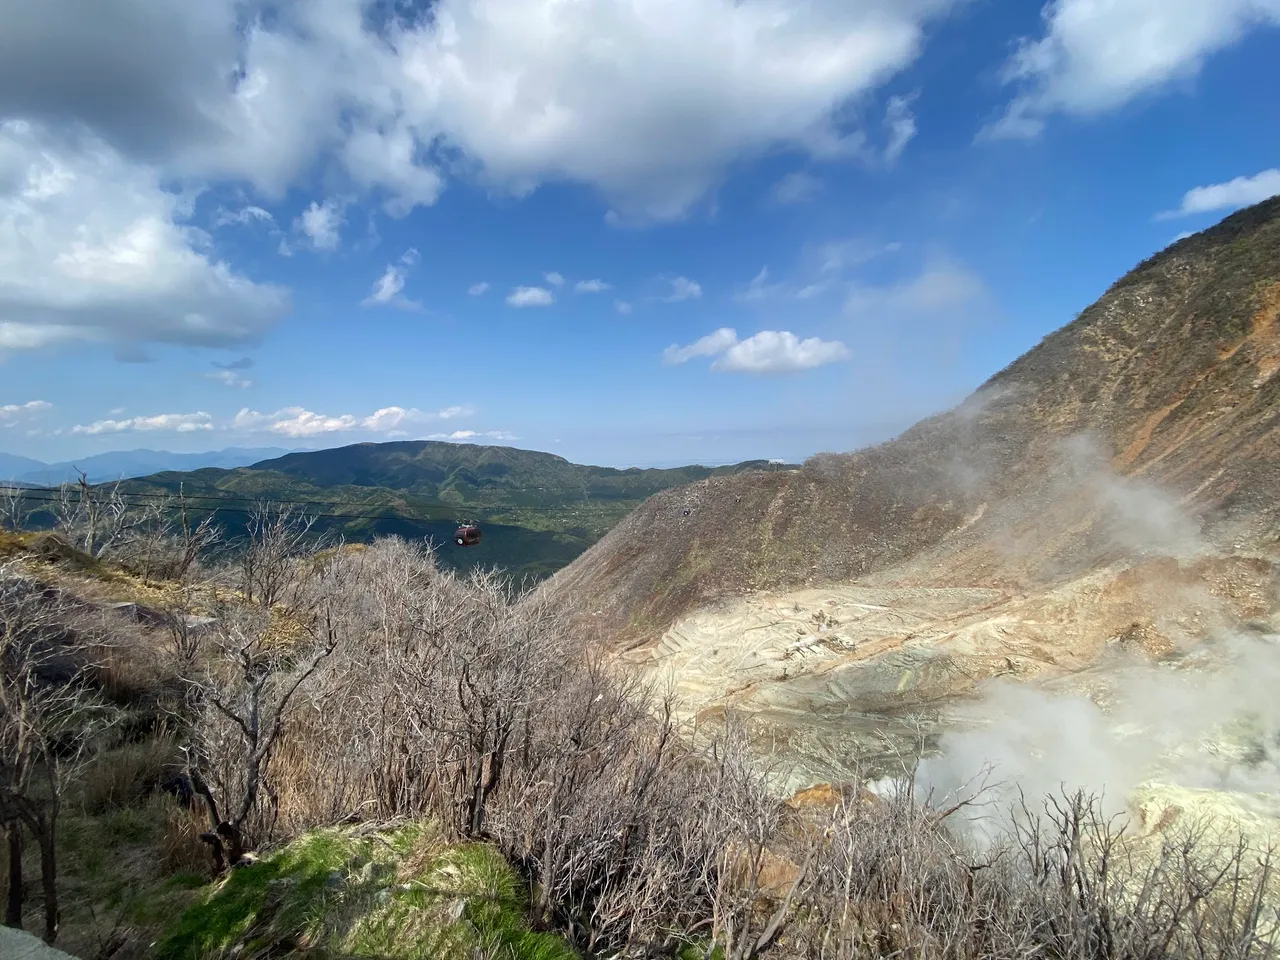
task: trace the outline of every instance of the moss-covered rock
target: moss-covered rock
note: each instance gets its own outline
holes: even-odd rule
[[[374,831],[367,828],[323,830],[307,835],[247,866],[234,870],[173,921],[155,945],[156,956],[178,960],[204,960],[233,954],[240,958],[279,956],[403,958],[407,960],[470,960],[477,947],[519,960],[574,960],[578,956],[557,936],[530,930],[526,887],[494,848],[481,844],[447,845],[429,824],[414,824]]]

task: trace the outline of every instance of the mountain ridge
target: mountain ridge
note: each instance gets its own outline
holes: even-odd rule
[[[232,532],[243,523],[254,499],[294,501],[306,511],[317,514],[321,527],[360,542],[391,533],[412,538],[428,537],[441,546],[441,563],[456,568],[497,565],[516,575],[546,576],[565,565],[652,493],[698,479],[774,468],[763,459],[718,467],[694,465],[676,468],[615,468],[574,464],[559,455],[510,447],[419,440],[353,444],[327,450],[298,452],[229,470],[209,468],[188,472],[166,472],[128,481],[122,489],[131,494],[186,493],[199,508],[214,498],[227,499],[223,510]],[[459,552],[451,543],[456,522],[479,520],[486,526],[482,544]]]
[[[146,448],[105,452],[67,460],[48,463],[30,458],[0,454],[0,479],[35,485],[56,484],[73,480],[78,476],[77,470],[84,470],[90,483],[99,483],[127,479],[167,470],[182,469],[188,470],[220,466],[226,468],[247,464],[293,452],[286,447],[233,447],[194,453],[182,453]]]
[[[846,581],[888,570],[929,552],[932,568],[911,571],[919,583],[1031,583],[1089,568],[1110,553],[1095,489],[1110,476],[1169,485],[1222,530],[1231,518],[1274,532],[1280,512],[1280,451],[1276,442],[1280,400],[1280,333],[1280,197],[1227,217],[1222,223],[1153,255],[1111,285],[1097,302],[994,375],[957,407],[925,419],[890,441],[849,454],[818,455],[797,472],[712,479],[657,495],[547,585],[572,614],[623,645],[651,641],[681,616],[698,608],[757,591]],[[995,536],[1040,539],[1036,563],[1001,554]],[[1091,479],[1085,489],[1060,482],[1072,471]],[[1093,449],[1078,438],[1093,435]]]

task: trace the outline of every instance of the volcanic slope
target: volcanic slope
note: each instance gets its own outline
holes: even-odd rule
[[[646,671],[673,679],[688,717],[708,721],[740,709],[770,727],[770,742],[799,765],[790,777],[796,785],[836,776],[844,762],[886,750],[885,730],[899,717],[906,738],[918,720],[902,718],[967,693],[992,676],[1047,679],[1083,671],[1126,651],[1164,658],[1219,627],[1276,632],[1276,547],[1280,521],[1280,205],[1278,198],[1242,211],[1144,261],[1073,321],[986,382],[958,408],[925,420],[891,442],[846,455],[819,454],[797,470],[716,477],[655,495],[546,586],[574,619]]]

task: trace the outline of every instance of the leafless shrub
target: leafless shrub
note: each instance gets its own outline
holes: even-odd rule
[[[291,506],[264,500],[255,504],[247,525],[247,540],[239,553],[240,587],[245,599],[268,610],[281,603],[296,599],[294,591],[301,586],[306,572],[305,558],[314,556],[328,545],[324,539],[312,535],[315,519]]]
[[[21,532],[25,529],[30,517],[31,511],[25,494],[22,488],[11,485],[6,485],[0,489],[0,530],[7,530],[13,532]]]
[[[120,491],[120,483],[105,485],[91,485],[82,470],[76,481],[62,484],[52,505],[56,529],[72,546],[95,559],[111,553],[127,556],[132,554],[140,542],[145,542],[147,529],[159,523],[165,504],[158,502],[145,506],[131,506]]]
[[[24,892],[21,858],[23,828],[33,836],[40,849],[45,941],[54,942],[60,921],[57,888],[57,836],[59,817],[68,785],[88,754],[97,717],[90,699],[79,682],[85,671],[86,634],[92,627],[62,595],[23,575],[14,564],[0,565],[0,822],[6,824],[10,850],[9,883],[6,924],[20,926]]]
[[[1224,849],[1208,844],[1194,831],[1169,838],[1153,857],[1123,833],[1119,822],[1101,817],[1097,799],[1078,793],[1048,799],[1045,814],[1034,815],[1025,804],[1019,809],[1013,836],[979,855],[931,811],[906,793],[884,799],[845,800],[828,818],[825,843],[798,899],[802,906],[789,946],[796,956],[825,960],[894,956],[968,958],[1054,957],[1069,960],[1102,957],[1147,960],[1190,957],[1259,958],[1274,956],[1276,916],[1265,905],[1271,870],[1268,855],[1251,861],[1247,845]]]
[[[270,614],[258,608],[242,607],[221,610],[216,641],[222,659],[201,678],[189,678],[200,714],[196,728],[197,742],[188,750],[188,776],[207,806],[211,829],[203,838],[210,846],[217,871],[241,861],[248,842],[269,835],[275,816],[275,794],[264,772],[279,741],[296,694],[337,646],[338,635],[322,610],[307,626],[310,650],[299,658],[295,649],[282,649],[269,641]],[[259,809],[260,796],[266,793],[267,810]]]
[[[980,809],[982,778],[958,801],[937,806],[907,790],[888,797],[846,796],[831,808],[792,810],[771,793],[751,752],[749,730],[729,721],[711,742],[693,746],[677,735],[672,702],[604,658],[585,638],[568,634],[537,592],[520,597],[491,575],[455,576],[438,570],[429,549],[385,539],[361,550],[312,555],[280,578],[286,589],[255,592],[255,602],[225,619],[216,648],[229,655],[205,680],[198,769],[231,824],[249,802],[246,835],[288,834],[341,820],[431,817],[452,835],[493,841],[529,881],[536,924],[559,929],[589,955],[664,957],[692,939],[729,960],[769,957],[838,960],[869,957],[991,958],[1204,957],[1257,960],[1273,955],[1276,918],[1265,908],[1270,863],[1255,864],[1245,849],[1206,849],[1203,836],[1172,842],[1153,863],[1140,858],[1117,824],[1102,821],[1091,798],[1067,795],[1036,818],[1023,808],[1012,837],[979,849],[959,822]],[[277,649],[264,641],[268,624],[282,613],[312,616],[310,638]]]

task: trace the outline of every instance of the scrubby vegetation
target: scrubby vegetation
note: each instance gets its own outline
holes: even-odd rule
[[[140,525],[91,556],[83,547],[103,536],[71,525],[58,542],[10,533],[0,579],[3,671],[0,707],[0,818],[7,831],[8,918],[86,957],[256,957],[679,958],[852,960],[865,957],[1264,958],[1275,951],[1277,919],[1266,852],[1208,845],[1194,834],[1172,835],[1155,854],[1122,834],[1087,796],[1067,795],[1035,817],[1023,807],[1000,842],[978,844],[960,819],[980,800],[833,790],[784,803],[749,759],[744,727],[730,721],[693,739],[677,728],[669,702],[600,657],[595,636],[569,632],[541,590],[520,592],[494,574],[442,571],[429,549],[393,538],[354,548],[317,541],[304,517],[264,508],[235,554],[219,567],[187,554],[200,527],[180,522],[139,552]]]

